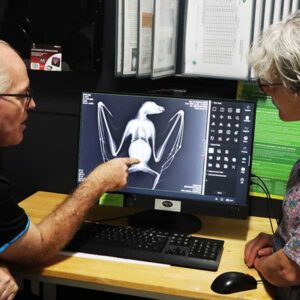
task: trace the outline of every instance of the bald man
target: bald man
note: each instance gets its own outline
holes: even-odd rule
[[[0,250],[0,260],[26,266],[40,265],[45,263],[70,241],[87,213],[98,200],[103,193],[120,189],[126,186],[129,166],[139,162],[137,159],[127,158],[117,158],[97,166],[86,179],[60,206],[37,225],[31,223],[25,211],[16,204],[11,195],[9,182],[4,177],[0,175]],[[0,41],[0,146],[6,146],[17,145],[22,141],[28,115],[28,111],[35,108],[35,103],[30,92],[30,83],[25,65],[17,53],[6,42]],[[0,281],[0,300],[1,296],[1,279]],[[2,299],[13,299],[7,297]]]

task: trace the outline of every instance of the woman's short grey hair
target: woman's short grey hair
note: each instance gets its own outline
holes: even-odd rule
[[[4,63],[3,64],[3,60],[0,54],[0,93],[4,93],[5,92],[10,88],[12,84],[12,80],[10,77],[9,72],[8,72],[6,67]],[[10,47],[9,44],[2,40],[0,40],[0,44],[3,44]]]
[[[294,92],[300,92],[300,9],[282,21],[271,25],[253,45],[249,55],[249,62],[253,69],[257,77],[262,79],[270,83],[282,83],[285,87]]]

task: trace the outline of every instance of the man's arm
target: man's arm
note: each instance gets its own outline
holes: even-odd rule
[[[1,263],[0,264],[0,299],[3,300],[12,300],[15,296],[18,290],[18,287],[14,279],[10,273],[6,266]]]
[[[39,265],[47,261],[53,256],[71,239],[84,219],[85,215],[94,205],[99,198],[104,192],[117,190],[122,188],[127,184],[128,172],[128,167],[134,163],[138,163],[138,160],[127,158],[118,158],[107,162],[97,167],[64,202],[49,215],[37,225],[30,224],[28,231],[18,240],[6,249],[0,256],[4,260],[24,265]]]

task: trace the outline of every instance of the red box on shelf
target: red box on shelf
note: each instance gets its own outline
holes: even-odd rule
[[[55,45],[47,45],[35,44],[35,42],[32,46],[31,53],[30,65],[30,69],[34,70],[55,71],[61,71],[62,67],[62,50],[61,46]]]

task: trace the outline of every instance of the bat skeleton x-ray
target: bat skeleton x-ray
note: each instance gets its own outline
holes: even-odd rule
[[[123,133],[119,146],[117,146],[108,124],[107,117],[107,113],[112,117],[114,116],[104,103],[100,101],[98,104],[98,129],[101,154],[104,161],[110,160],[110,156],[116,157],[122,149],[125,139],[131,136],[131,139],[128,151],[129,157],[139,158],[140,163],[132,166],[129,169],[129,174],[137,171],[145,172],[154,175],[154,181],[152,189],[155,189],[163,172],[169,167],[182,145],[184,126],[184,111],[182,110],[177,111],[170,119],[169,122],[173,124],[163,142],[156,151],[156,129],[154,124],[148,117],[148,115],[157,114],[162,114],[166,109],[152,101],[147,101],[143,103],[134,119],[129,120]],[[149,167],[148,163],[152,155],[155,162],[163,162],[159,171],[153,169]],[[169,142],[170,142],[172,146],[170,152],[164,155],[165,149]]]

